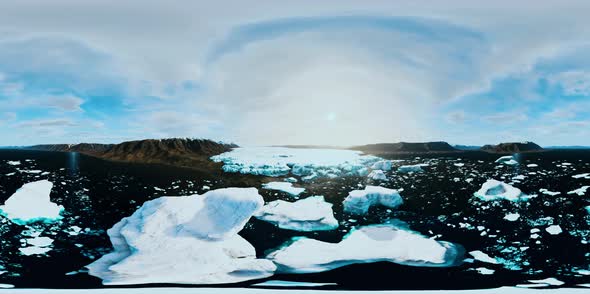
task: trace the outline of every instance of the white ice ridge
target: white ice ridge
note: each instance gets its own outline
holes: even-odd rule
[[[113,252],[105,255],[88,266],[89,273],[102,279],[104,285],[115,285],[157,283],[201,284],[216,284],[233,283],[268,277],[272,275],[276,267],[271,261],[256,258],[255,248],[237,233],[242,229],[253,214],[263,206],[263,200],[255,188],[226,188],[210,191],[202,195],[175,197],[162,197],[146,202],[134,213],[129,217],[124,218],[107,231],[114,248]]]
[[[478,191],[473,194],[481,200],[487,201],[503,199],[511,201],[525,201],[535,196],[536,195],[527,195],[521,192],[521,190],[517,188],[503,182],[492,179],[488,179],[482,186]]]
[[[515,157],[511,155],[506,155],[508,156],[503,156],[497,159],[495,162],[498,163],[509,165],[517,165],[518,163],[518,162],[515,158]]]
[[[263,189],[267,189],[280,191],[285,192],[291,195],[296,196],[297,196],[305,191],[305,188],[295,187],[292,186],[294,185],[290,182],[271,182],[263,184]]]
[[[338,221],[335,219],[332,208],[332,204],[325,201],[323,196],[313,196],[294,202],[289,202],[281,200],[273,201],[267,204],[255,214],[256,218],[275,224],[280,228],[299,231],[315,231],[332,230],[338,228]]]
[[[338,243],[329,243],[303,237],[294,238],[280,249],[271,253],[266,257],[277,264],[277,273],[317,273],[352,264],[379,262],[385,261],[412,266],[443,267],[455,265],[463,256],[454,244],[430,239],[415,232],[390,224],[385,225],[374,225],[361,227],[350,232]]]
[[[353,214],[366,214],[371,206],[382,205],[391,208],[395,208],[401,205],[403,202],[402,198],[398,191],[398,190],[386,188],[379,186],[366,186],[364,190],[354,190],[348,193],[350,194],[343,200],[344,211]]]
[[[241,148],[236,148],[231,151],[211,157],[214,162],[224,162],[223,169],[226,172],[260,175],[275,177],[290,174],[301,176],[303,180],[309,180],[318,177],[361,176],[366,176],[369,172],[368,168],[374,163],[380,160],[380,158],[368,155],[363,155],[360,151],[328,149],[317,149],[274,147],[245,147]]]
[[[0,206],[0,214],[5,216],[15,223],[20,224],[24,224],[37,221],[42,221],[49,222],[56,221],[62,218],[60,214],[64,207],[50,201],[50,193],[53,186],[52,182],[45,180],[38,181],[25,184],[6,200],[4,205]]]

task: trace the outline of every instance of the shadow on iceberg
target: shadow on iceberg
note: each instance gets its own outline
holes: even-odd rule
[[[105,255],[88,266],[89,274],[101,278],[106,285],[155,284],[221,284],[236,283],[269,277],[274,273],[276,266],[269,260],[257,259],[255,249],[250,243],[237,234],[245,225],[255,211],[262,207],[264,201],[255,188],[226,188],[207,192],[206,194],[180,197],[162,197],[145,203],[132,215],[123,219],[107,231],[114,248],[113,252]]]

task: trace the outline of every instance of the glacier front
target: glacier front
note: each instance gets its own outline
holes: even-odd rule
[[[101,278],[105,285],[143,284],[150,283],[206,284],[220,284],[233,283],[268,277],[274,273],[275,265],[270,261],[256,258],[255,248],[243,238],[237,234],[256,211],[262,207],[264,201],[255,188],[226,188],[210,191],[202,195],[196,195],[176,197],[162,197],[146,202],[134,213],[129,217],[124,218],[107,231],[114,248],[113,252],[105,255],[88,266],[89,274]]]
[[[260,175],[275,177],[291,174],[302,177],[303,180],[309,180],[320,177],[359,176],[365,176],[369,174],[369,168],[374,163],[381,159],[370,155],[363,155],[360,151],[329,149],[295,148],[279,147],[243,147],[241,148],[236,148],[231,151],[211,157],[214,162],[224,162],[223,169],[226,172]]]
[[[461,262],[463,253],[460,247],[451,243],[433,240],[413,231],[390,224],[363,226],[350,232],[338,243],[330,243],[303,237],[296,237],[281,248],[271,253],[266,257],[277,264],[277,272],[297,274],[322,272],[352,264],[379,262],[383,261],[412,266],[437,267],[446,267],[455,265]]]

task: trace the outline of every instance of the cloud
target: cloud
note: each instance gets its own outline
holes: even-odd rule
[[[77,124],[68,119],[42,119],[38,120],[31,120],[25,121],[15,124],[15,127],[20,128],[35,128],[58,127],[68,127],[77,126]]]
[[[456,111],[448,113],[446,116],[446,120],[454,124],[461,124],[465,122],[467,118],[467,116],[465,112],[460,110],[461,111]]]
[[[51,108],[53,108],[64,111],[82,111],[81,106],[84,102],[84,100],[78,97],[70,95],[66,95],[62,96],[51,96],[46,98],[42,98],[41,104]]]
[[[497,113],[491,115],[483,116],[482,120],[488,123],[495,124],[512,124],[525,122],[529,119],[528,115],[523,111],[518,110],[518,111],[503,112]]]
[[[554,84],[561,86],[565,95],[574,96],[590,96],[590,71],[572,70],[558,73],[550,76],[549,81]]]

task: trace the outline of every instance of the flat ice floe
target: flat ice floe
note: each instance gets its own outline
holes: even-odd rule
[[[267,189],[280,191],[285,192],[291,195],[296,196],[297,196],[305,191],[305,188],[295,187],[293,187],[293,184],[289,182],[271,182],[263,184],[263,189]]]
[[[496,259],[491,257],[487,254],[479,250],[475,250],[468,253],[475,258],[473,259],[483,262],[493,264],[499,264],[499,263]]]
[[[527,195],[521,192],[521,190],[517,188],[503,182],[492,179],[486,181],[478,191],[473,194],[481,200],[487,201],[503,199],[511,201],[525,201],[535,196],[533,195]]]
[[[211,157],[214,162],[224,162],[223,169],[226,172],[260,175],[275,177],[290,174],[301,176],[303,180],[308,180],[318,177],[359,176],[366,176],[369,172],[368,167],[381,159],[370,155],[363,155],[360,151],[329,149],[317,149],[274,147],[243,147],[241,148],[236,148],[231,151]]]
[[[353,214],[366,214],[371,206],[382,205],[391,208],[395,208],[403,204],[403,200],[398,190],[377,186],[366,186],[364,190],[354,190],[348,193],[350,194],[343,200],[344,211]]]
[[[590,179],[590,173],[585,173],[581,174],[573,175],[572,178],[579,179]]]
[[[581,196],[585,195],[585,194],[590,187],[590,186],[583,186],[579,188],[568,192],[567,194],[575,194]]]
[[[423,168],[421,168],[429,165],[427,164],[416,164],[414,165],[403,165],[399,167],[397,171],[401,173],[418,172],[423,172]]]
[[[454,244],[430,239],[418,233],[392,225],[374,225],[361,227],[350,232],[338,243],[329,243],[303,237],[294,238],[280,249],[271,253],[266,257],[277,264],[277,273],[317,273],[352,264],[379,262],[385,261],[412,266],[437,267],[445,267],[455,265],[462,259],[461,253]]]
[[[107,231],[114,248],[113,252],[105,255],[87,267],[90,274],[101,278],[106,285],[142,284],[149,283],[209,284],[233,283],[272,276],[276,266],[270,261],[256,258],[255,248],[243,238],[237,234],[256,211],[262,207],[264,201],[255,188],[226,188],[210,191],[205,194],[179,197],[163,197],[146,202],[132,215],[123,219]]]
[[[25,224],[30,222],[41,221],[49,222],[58,220],[62,218],[60,214],[64,207],[50,201],[50,193],[53,186],[52,182],[46,180],[42,180],[25,184],[6,200],[4,205],[0,206],[0,214],[5,216],[15,223],[20,224]]]
[[[289,202],[281,200],[272,201],[264,206],[255,214],[256,218],[275,224],[280,228],[299,231],[315,231],[332,230],[338,228],[338,221],[335,219],[332,208],[332,204],[325,201],[323,196],[314,196],[293,202]]]

